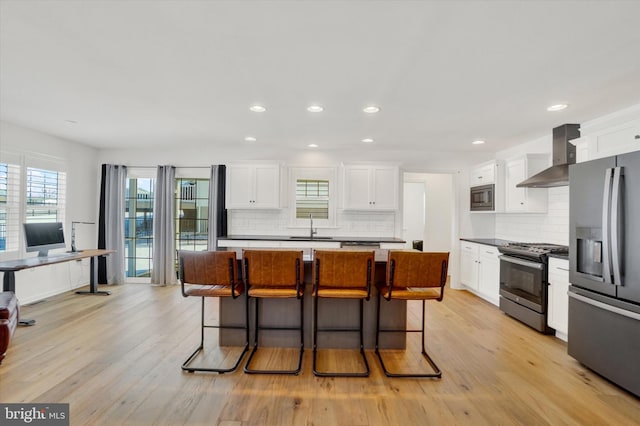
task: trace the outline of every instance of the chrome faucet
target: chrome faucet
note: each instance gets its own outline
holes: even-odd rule
[[[312,213],[309,214],[310,220],[310,239],[313,239],[313,237],[316,233],[317,235],[317,228],[315,231],[313,228],[313,220]]]

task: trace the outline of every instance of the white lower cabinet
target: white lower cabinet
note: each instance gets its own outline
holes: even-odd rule
[[[462,241],[460,245],[460,283],[469,289],[476,290],[478,289],[478,255],[479,245],[471,242]]]
[[[548,295],[548,312],[547,321],[548,325],[556,330],[556,336],[562,340],[567,341],[568,325],[568,299],[569,277],[569,264],[568,260],[551,257],[549,258],[548,283],[549,281]]]
[[[474,293],[495,305],[499,305],[499,253],[496,247],[464,241],[462,241],[460,247],[460,282]]]
[[[491,302],[495,305],[499,305],[499,288],[500,262],[498,256],[500,255],[496,247],[481,245],[479,249],[479,268],[478,291],[482,297]]]

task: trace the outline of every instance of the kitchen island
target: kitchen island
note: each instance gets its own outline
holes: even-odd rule
[[[242,249],[281,249],[302,250],[304,255],[304,340],[305,348],[312,348],[312,320],[313,316],[311,295],[313,287],[312,274],[312,255],[314,249],[375,251],[376,259],[370,300],[364,302],[364,347],[371,350],[375,345],[376,309],[377,290],[374,284],[386,282],[387,251],[391,249],[405,249],[405,240],[394,238],[340,237],[323,238],[319,237],[245,236],[220,237],[218,244],[221,249],[236,250],[239,261],[242,256]],[[321,299],[322,308],[319,313],[319,324],[322,328],[351,326],[358,324],[358,306],[353,300]],[[297,326],[299,319],[299,302],[294,299],[270,299],[262,301],[261,312],[261,324],[280,327]],[[244,296],[237,299],[224,298],[220,299],[220,322],[225,325],[243,324],[245,313],[245,301]],[[386,313],[380,325],[384,328],[404,328],[406,321],[406,301],[395,300],[390,302],[384,301],[383,309]],[[275,347],[296,347],[299,343],[299,334],[291,331],[269,331],[260,334],[261,345]],[[321,346],[327,348],[354,348],[358,346],[357,333],[321,333]],[[220,345],[237,346],[244,344],[243,331],[229,330],[220,330]],[[386,333],[380,348],[405,348],[405,333],[394,334]],[[250,325],[254,323],[253,300],[250,309]],[[250,326],[252,340],[253,331]]]

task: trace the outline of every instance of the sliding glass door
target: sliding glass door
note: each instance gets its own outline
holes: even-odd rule
[[[153,239],[153,206],[155,179],[149,178],[135,178],[127,180],[125,191],[126,202],[125,213],[125,277],[130,278],[147,278],[151,276]]]

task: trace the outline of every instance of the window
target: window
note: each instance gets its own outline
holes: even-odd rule
[[[297,168],[289,168],[289,186],[290,226],[297,228],[309,228],[311,224],[310,218],[313,217],[313,228],[330,228],[336,226],[336,179],[337,169],[329,167],[311,167]]]
[[[125,277],[150,277],[152,264],[153,230],[153,211],[155,178],[133,178],[127,180],[125,190]]]
[[[65,191],[66,189],[66,174],[61,172],[30,167],[28,166],[26,180],[26,201],[25,220],[27,223],[48,222],[64,222]]]
[[[6,161],[0,164],[0,253],[7,252],[20,252],[22,245],[22,222],[64,222],[65,218],[66,190],[66,172],[59,170],[64,168],[64,163],[50,158],[45,159],[39,157],[25,156],[2,152],[2,158]]]
[[[19,219],[20,203],[20,166],[14,164],[0,163],[0,252],[15,251],[19,250],[20,221]]]
[[[296,219],[304,219],[313,217],[315,219],[329,219],[329,180],[298,179],[296,183]]]
[[[176,178],[176,210],[176,250],[207,250],[208,216],[209,179],[200,179]]]

